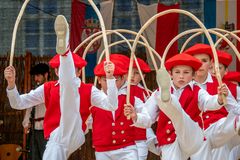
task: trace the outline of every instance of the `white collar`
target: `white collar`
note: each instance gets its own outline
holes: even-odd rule
[[[195,83],[194,81],[191,81],[184,86],[178,89],[176,89],[172,81],[171,82],[171,86],[173,87],[174,91],[183,89],[188,86],[190,86],[190,87],[193,91],[193,87]]]

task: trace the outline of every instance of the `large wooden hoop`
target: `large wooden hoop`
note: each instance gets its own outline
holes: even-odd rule
[[[149,91],[149,89],[148,89],[143,76],[140,68],[138,63],[136,59],[136,57],[134,54],[134,59],[136,64],[142,80],[143,81],[143,85],[146,91],[149,92]],[[121,40],[113,43],[108,46],[110,47],[123,43],[127,43],[126,41],[126,39],[122,40]],[[151,50],[161,63],[161,57],[151,46],[150,48]],[[100,63],[101,59],[102,60],[105,50],[103,50],[100,55],[98,63]],[[139,41],[138,43],[146,47],[150,47],[148,45],[143,42]],[[94,84],[96,85],[97,82],[96,79],[95,77]],[[127,41],[130,42],[134,42],[134,40],[130,40],[132,39],[128,40]],[[131,48],[130,44],[129,46],[128,44],[129,48]],[[150,96],[150,95],[148,92],[148,96]]]
[[[234,33],[233,32],[229,32],[229,31],[217,28],[212,28],[214,29],[209,29],[207,30],[212,30],[226,33],[224,35],[226,38],[229,34],[230,35],[236,39],[240,42],[240,38]],[[201,35],[203,32],[198,32],[192,35],[186,40],[182,46],[181,51],[180,49],[180,53],[182,53],[186,47],[189,42],[194,38],[197,36]],[[219,38],[215,44],[215,48],[217,46],[220,41],[221,43],[222,38]]]
[[[179,9],[171,9],[159,13],[150,18],[141,28],[137,35],[133,44],[132,50],[131,53],[130,64],[129,75],[131,75],[132,69],[131,70],[133,63],[133,58],[132,54],[135,52],[137,44],[137,40],[138,41],[140,36],[149,25],[156,19],[161,16],[171,13],[180,13],[188,16],[194,20],[203,30],[210,44],[212,50],[213,50],[215,62],[216,62],[215,64],[216,72],[216,76],[220,85],[222,84],[221,78],[220,77],[218,60],[216,54],[216,49],[215,49],[213,41],[205,26],[203,24],[198,18],[191,13],[187,11]],[[130,101],[130,97],[129,92],[130,94],[130,85],[128,85],[127,88],[127,102],[129,105]],[[163,55],[162,57],[161,68],[166,68],[164,67],[164,63],[165,61],[166,55]],[[128,80],[130,80],[130,78],[128,75]]]
[[[171,46],[172,44],[173,46],[174,42],[183,36],[187,35],[188,34],[194,33],[195,32],[199,33],[200,31],[202,34],[203,30],[201,29],[190,29],[192,30],[188,30],[181,33],[172,39],[168,45],[167,46],[164,52],[164,54],[168,54],[167,53]],[[239,52],[232,42],[225,36],[220,33],[210,29],[209,31],[208,29],[209,33],[210,33],[215,35],[221,38],[226,41],[233,50],[237,56],[240,61],[240,56]],[[216,64],[216,60],[214,56],[214,60]],[[218,57],[217,54],[216,56]]]
[[[87,53],[90,48],[95,41],[97,41],[97,40],[102,38],[102,35],[99,33],[102,31],[98,32],[94,34],[87,38],[84,42],[77,46],[77,48],[73,51],[76,53],[80,47],[84,45],[85,42],[86,44],[90,39],[91,41],[86,47],[83,53],[83,54],[82,58],[85,59]],[[123,33],[121,32],[125,33],[132,34],[136,35],[138,33],[124,29],[118,29],[116,30],[107,30],[107,35],[115,33],[116,34],[120,36],[121,38],[120,34],[121,36],[120,32]],[[150,46],[148,42],[145,37],[141,36],[142,40],[144,41],[147,46],[147,48],[149,53],[154,66],[155,70],[157,70],[157,65],[155,60]],[[85,68],[83,68],[82,71],[82,81],[85,82]],[[124,39],[123,37],[125,36],[121,37]],[[97,35],[99,36],[94,36]]]
[[[234,33],[240,33],[240,30],[237,30],[230,32],[230,34],[232,36],[232,34],[235,35],[235,36],[233,36],[235,38],[237,39],[237,41],[239,41],[240,42],[240,39],[239,36]],[[223,38],[219,38],[215,44],[216,47],[222,41]],[[224,34],[225,37],[229,36],[229,33]],[[238,38],[236,38],[237,36]],[[236,36],[236,37],[235,36]]]
[[[100,35],[96,37],[87,45],[87,46],[84,51],[83,56],[84,59],[85,57],[85,56],[88,51],[94,42],[102,37],[104,35]],[[122,38],[128,45],[131,50],[132,45],[131,47],[131,45],[128,41],[121,33],[114,31],[111,31],[107,32],[107,34],[111,34],[114,33]],[[140,68],[136,58],[135,56],[135,62],[139,71],[141,77],[145,88],[146,88],[147,91],[148,89],[146,85],[145,81],[143,77],[143,75]],[[83,76],[82,78],[84,82],[85,80],[84,74],[85,76],[85,71],[83,68],[82,72],[83,70]],[[102,59],[103,55],[104,52],[102,52],[102,54],[100,56],[98,63],[100,63],[101,59]],[[95,86],[96,84],[96,77],[95,79]],[[148,95],[149,96],[150,96],[149,92]],[[103,50],[105,51],[106,49]]]
[[[105,51],[106,55],[106,61],[109,61],[109,55],[108,42],[107,38],[105,25],[103,19],[103,18],[99,10],[93,1],[94,0],[88,0],[88,1],[91,5],[95,11],[97,15],[100,22],[101,30],[102,30],[103,38],[104,48],[106,48],[106,53]]]
[[[93,37],[97,37],[98,36],[102,33],[102,31],[98,31],[100,32],[97,32],[90,36],[81,43],[75,48],[74,53],[75,53],[86,43],[91,40],[92,42]],[[115,31],[121,33],[126,33],[134,35],[138,35],[136,34],[138,33],[130,30],[124,29],[115,29],[117,30],[107,30],[106,29],[107,33],[107,35],[112,33],[112,32],[113,31]],[[157,65],[152,53],[151,50],[148,50],[149,53],[154,67],[156,70],[157,66]],[[140,38],[145,42],[143,43],[147,44],[147,49],[149,49],[151,47],[148,42],[144,36],[140,35]],[[86,53],[81,57],[85,58],[86,54]],[[109,33],[107,32],[111,32],[111,33]]]
[[[18,26],[21,20],[23,14],[27,5],[30,0],[25,0],[21,8],[17,18],[15,22],[14,28],[12,36],[11,48],[10,55],[10,60],[9,65],[12,66],[13,64],[14,51],[15,47],[16,37]]]

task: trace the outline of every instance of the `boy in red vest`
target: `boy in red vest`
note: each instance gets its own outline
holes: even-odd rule
[[[44,84],[27,94],[19,95],[15,83],[15,70],[13,66],[7,67],[4,72],[8,84],[7,88],[7,92],[11,107],[15,109],[25,109],[40,104],[45,103],[46,107],[46,112],[44,122],[44,137],[49,140],[47,144],[43,159],[51,159],[66,160],[70,155],[73,152],[84,143],[84,132],[86,128],[85,122],[90,113],[89,109],[92,105],[97,106],[103,109],[112,111],[116,110],[118,105],[117,90],[114,76],[113,78],[114,64],[110,62],[104,64],[104,69],[106,72],[107,85],[108,85],[107,95],[103,93],[95,87],[89,84],[85,84],[78,78],[81,72],[81,68],[86,65],[86,62],[80,57],[69,50],[68,39],[69,30],[67,22],[64,16],[57,16],[55,23],[55,29],[57,36],[57,42],[56,51],[61,55],[56,55],[50,62],[51,67],[55,68],[55,72],[59,77],[59,81],[51,81]]]
[[[152,131],[146,132],[146,129],[139,128],[135,127],[135,141],[137,146],[138,152],[138,159],[141,160],[146,160],[148,155],[148,147],[146,141],[147,143],[147,133],[151,132]],[[141,82],[142,80],[136,64],[134,60],[132,71],[131,82],[132,85],[136,85],[139,87],[143,89],[144,96],[144,100],[145,100],[149,97],[148,95],[149,91],[146,91],[142,85]],[[145,78],[146,74],[150,72],[151,72],[151,68],[149,66],[145,61],[140,58],[137,58],[137,61],[139,65],[141,72],[142,70],[143,78]],[[148,128],[148,130],[153,130],[150,128]],[[148,137],[150,138],[149,135]]]
[[[154,92],[144,105],[142,112],[137,114],[131,106],[126,106],[125,111],[125,115],[130,115],[137,126],[148,127],[159,117],[158,122],[157,134],[158,144],[161,150],[163,160],[187,160],[189,156],[198,151],[204,139],[201,129],[197,123],[200,119],[199,115],[202,110],[212,110],[220,108],[222,103],[222,99],[221,96],[211,96],[204,90],[193,84],[192,79],[195,71],[201,66],[201,62],[192,56],[185,54],[178,54],[167,61],[165,65],[167,70],[170,72],[172,79],[172,88],[170,84],[170,77],[164,68],[159,71],[158,72],[157,80],[162,92],[156,91]],[[224,85],[219,88],[219,95],[223,94],[227,94],[227,89]],[[170,94],[170,89],[171,87],[172,94]]]
[[[118,88],[118,109],[113,112],[105,111],[101,109],[94,107],[91,108],[91,112],[93,120],[92,128],[93,144],[95,150],[96,160],[134,160],[138,159],[137,147],[135,144],[136,137],[135,134],[135,130],[132,125],[133,123],[131,119],[130,120],[125,116],[123,110],[125,102],[126,104],[127,90],[126,75],[128,72],[125,62],[123,62],[123,57],[122,57],[113,53],[110,57],[111,61],[115,64],[115,68],[114,75],[117,79],[116,84]],[[130,97],[130,102],[136,106],[144,100],[143,93],[142,89],[136,86],[131,86]],[[101,86],[103,92],[107,91],[105,74],[102,68],[104,62],[102,62],[96,66],[94,70],[95,75],[98,77],[98,81]]]
[[[224,75],[223,79],[224,81],[228,81],[232,83],[237,85],[237,91],[236,89],[237,96],[236,94],[236,99],[239,105],[240,103],[240,89],[239,85],[240,81],[240,72],[234,71],[229,71]]]
[[[237,95],[239,95],[240,93],[240,89],[239,85],[240,81],[240,72],[232,71],[228,71],[226,75],[224,75],[223,79],[224,81],[228,81],[233,83],[237,85]],[[240,158],[240,145],[238,145],[233,148],[231,150],[229,154],[229,160],[235,160]],[[239,105],[239,100],[237,97],[237,99]]]
[[[232,136],[236,135],[236,128],[234,128],[235,115],[229,114],[228,113],[224,106],[220,109],[215,111],[207,111],[202,114],[202,119],[203,125],[202,127],[206,136],[206,140],[199,151],[195,154],[191,156],[191,159],[196,160],[204,159],[208,160],[213,159],[226,159],[228,156],[226,146],[217,149],[212,152],[212,149],[219,147],[225,144]],[[196,81],[198,85],[205,89],[209,94],[213,95],[217,94],[218,83],[216,79],[210,75],[209,70],[211,64],[212,58],[212,51],[210,46],[205,44],[197,44],[185,51],[185,53],[192,55],[201,61],[203,65],[200,68],[196,73],[195,77],[195,81]],[[219,68],[221,76],[223,77],[225,73],[227,66],[231,63],[232,59],[230,55],[222,51],[217,50],[218,57],[219,61]],[[230,92],[227,97],[228,104],[234,104],[231,106],[234,106],[236,103]],[[228,108],[234,108],[228,105],[227,104]],[[228,83],[226,82],[227,86],[229,87]]]

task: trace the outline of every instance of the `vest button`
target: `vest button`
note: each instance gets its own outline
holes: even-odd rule
[[[171,124],[173,122],[169,121],[168,120],[168,124]]]
[[[170,140],[171,142],[171,138],[167,138],[168,143]]]
[[[113,121],[112,126],[115,126],[115,123]]]
[[[170,132],[169,128],[168,130],[167,128],[166,133],[169,134]]]
[[[123,125],[125,123],[121,122],[120,121],[120,125]]]
[[[208,120],[209,116],[209,115],[207,115],[206,117]]]
[[[124,134],[126,132],[123,130],[122,129],[121,134]]]
[[[116,140],[113,140],[112,143],[115,144],[116,142]]]
[[[124,142],[126,142],[125,138],[123,141]]]
[[[114,131],[113,130],[112,135],[115,135],[117,133]]]

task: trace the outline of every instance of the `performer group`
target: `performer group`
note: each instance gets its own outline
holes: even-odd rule
[[[56,50],[57,54],[48,63],[58,77],[57,81],[47,81],[28,93],[19,95],[15,81],[16,75],[14,66],[8,66],[3,72],[8,85],[6,91],[12,108],[20,110],[45,106],[44,113],[43,127],[45,143],[45,152],[41,153],[39,159],[48,160],[67,160],[71,154],[83,145],[85,141],[85,135],[91,128],[92,134],[92,145],[95,151],[96,160],[147,160],[149,151],[159,156],[161,160],[236,160],[240,158],[240,91],[239,85],[240,81],[240,72],[229,72],[228,67],[232,61],[232,55],[222,50],[217,50],[220,73],[223,83],[219,84],[216,77],[216,70],[211,66],[215,63],[210,45],[197,43],[181,53],[170,58],[165,62],[164,67],[156,71],[156,78],[159,88],[151,93],[142,86],[140,73],[145,77],[151,70],[148,64],[143,60],[139,58],[133,63],[131,81],[127,82],[130,58],[122,54],[109,54],[110,61],[104,59],[94,68],[94,73],[97,78],[99,88],[81,81],[80,77],[82,68],[86,66],[87,62],[69,49],[69,26],[64,16],[58,15],[55,21],[55,30],[57,38]],[[157,126],[156,131],[151,128],[154,122]],[[130,82],[130,93],[127,87]]]

